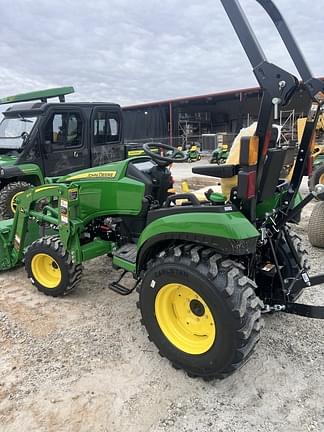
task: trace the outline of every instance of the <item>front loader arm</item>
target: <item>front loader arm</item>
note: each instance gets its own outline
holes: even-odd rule
[[[32,188],[17,197],[17,206],[14,218],[8,221],[0,221],[0,270],[7,270],[17,265],[22,260],[25,249],[31,243],[39,238],[38,222],[45,222],[51,225],[59,226],[58,214],[54,209],[43,212],[37,211],[36,204],[42,200],[60,197],[64,192],[66,185],[45,185],[38,187]]]

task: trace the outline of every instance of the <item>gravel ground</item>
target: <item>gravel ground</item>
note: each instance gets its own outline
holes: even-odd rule
[[[124,298],[107,289],[109,281],[115,279],[118,273],[111,269],[109,258],[101,257],[86,264],[83,280],[77,291],[62,299],[49,298],[37,292],[26,278],[23,268],[0,274],[0,336],[1,346],[0,369],[0,432],[22,431],[57,432],[61,431],[150,432],[238,431],[287,432],[324,431],[324,363],[324,327],[322,321],[281,314],[266,316],[261,340],[250,361],[238,372],[225,380],[206,383],[199,379],[191,379],[182,372],[174,370],[166,359],[159,357],[156,348],[148,340],[145,331],[139,323],[140,315],[136,307],[137,293]],[[310,247],[305,236],[311,206],[304,211],[301,224],[295,229],[303,238],[310,254],[313,273],[323,271],[324,251]],[[302,300],[316,304],[324,304],[323,286],[304,292]],[[188,167],[183,166],[173,173],[178,180],[189,175]]]

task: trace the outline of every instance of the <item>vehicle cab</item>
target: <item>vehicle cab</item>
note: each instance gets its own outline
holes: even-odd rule
[[[9,218],[13,216],[16,196],[30,187],[53,181],[58,177],[80,170],[124,159],[127,156],[123,140],[123,128],[121,107],[117,104],[111,103],[65,102],[65,95],[74,92],[73,86],[30,93],[0,99],[0,104],[12,104],[3,114],[3,118],[0,124],[0,218]],[[59,97],[59,102],[48,102],[49,98]]]

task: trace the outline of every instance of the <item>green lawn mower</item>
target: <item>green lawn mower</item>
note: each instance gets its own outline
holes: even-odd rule
[[[9,270],[24,261],[28,277],[39,291],[52,296],[64,295],[76,288],[81,279],[84,261],[109,254],[114,267],[122,270],[119,280],[111,283],[109,288],[123,295],[131,294],[136,287],[139,294],[138,307],[150,339],[175,368],[185,370],[189,375],[202,377],[206,380],[226,377],[241,367],[253,353],[262,331],[261,314],[283,312],[315,318],[324,318],[324,307],[296,303],[304,288],[324,283],[324,275],[309,276],[306,252],[299,237],[292,231],[289,224],[313,198],[324,199],[324,188],[320,185],[303,200],[298,192],[308,159],[311,139],[323,99],[324,84],[312,76],[280,13],[270,0],[258,0],[275,23],[302,77],[309,94],[309,114],[291,181],[280,180],[280,172],[285,160],[285,148],[271,147],[272,124],[279,120],[279,106],[286,106],[302,85],[293,75],[267,62],[237,0],[221,0],[247,53],[263,91],[263,97],[255,136],[241,138],[240,160],[237,165],[194,166],[193,173],[230,179],[237,176],[237,182],[227,197],[209,191],[201,202],[191,193],[169,195],[172,179],[169,167],[172,163],[186,161],[186,154],[179,158],[179,151],[163,144],[144,144],[146,156],[124,160],[85,170],[61,177],[56,184],[38,186],[18,195],[15,219],[0,222],[0,270]],[[134,276],[134,286],[130,288],[123,284],[123,277],[128,271]],[[45,198],[48,203],[40,209],[37,204]],[[154,154],[153,145],[162,152]]]
[[[187,152],[187,161],[190,163],[195,162],[201,160],[201,155],[199,149],[200,148],[196,145],[191,145],[191,146]]]
[[[213,151],[210,159],[210,163],[220,165],[225,163],[229,154],[229,145],[227,144],[222,144],[221,146],[217,148]]]

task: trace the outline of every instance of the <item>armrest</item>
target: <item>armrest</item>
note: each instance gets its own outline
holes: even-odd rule
[[[192,172],[196,174],[205,175],[214,177],[225,178],[230,178],[238,174],[238,173],[240,166],[238,165],[212,165],[208,166],[200,166],[194,167],[192,168]]]

